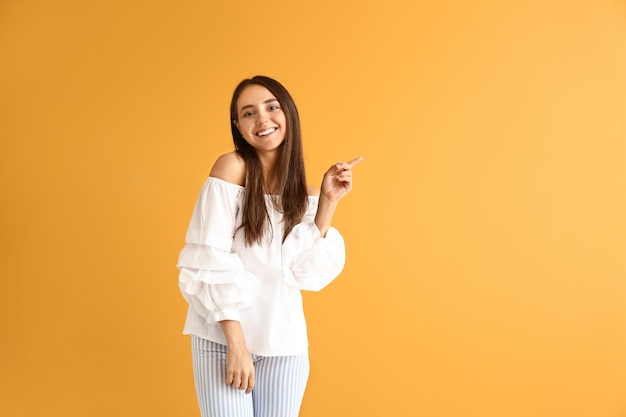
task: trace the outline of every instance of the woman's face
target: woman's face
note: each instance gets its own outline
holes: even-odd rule
[[[280,104],[274,95],[266,88],[259,85],[253,84],[246,87],[241,93],[237,101],[237,118],[235,124],[246,141],[259,153],[263,153],[275,151],[284,141],[287,127],[286,124],[286,118]]]

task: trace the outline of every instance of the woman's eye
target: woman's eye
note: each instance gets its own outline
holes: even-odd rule
[[[273,111],[280,109],[281,108],[277,105],[273,105],[269,106],[269,108],[272,112]]]
[[[253,112],[245,112],[243,115],[243,117],[248,117],[253,115]]]

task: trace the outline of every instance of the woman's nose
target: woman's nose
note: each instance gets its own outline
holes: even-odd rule
[[[263,124],[267,122],[268,118],[266,113],[262,111],[259,111],[257,114],[256,124]]]

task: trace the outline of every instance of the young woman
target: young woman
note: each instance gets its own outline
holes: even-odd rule
[[[279,82],[265,76],[256,76],[239,83],[231,100],[230,118],[235,151],[221,156],[216,161],[196,203],[178,264],[180,289],[189,306],[184,333],[192,335],[192,353],[197,396],[203,417],[297,417],[309,374],[307,333],[300,290],[319,291],[339,275],[344,265],[345,251],[343,238],[330,224],[337,204],[352,188],[352,169],[362,158],[335,164],[324,174],[320,193],[306,183],[298,112],[291,96]]]

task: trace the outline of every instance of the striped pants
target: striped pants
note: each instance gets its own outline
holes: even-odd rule
[[[226,373],[226,346],[191,335],[194,376],[197,396],[202,417],[298,417],[309,373],[309,365],[308,352],[295,356],[265,357],[251,354],[255,369],[255,386],[252,392],[248,394],[225,383]]]

